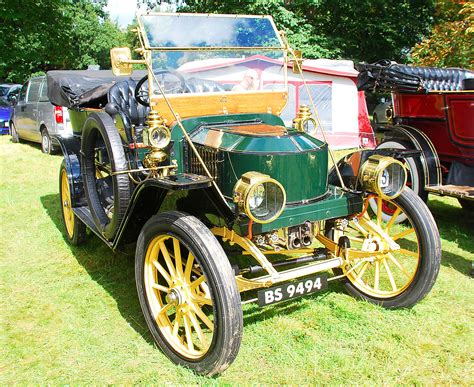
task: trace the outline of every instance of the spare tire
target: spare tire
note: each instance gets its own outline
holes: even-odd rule
[[[128,174],[112,174],[129,169],[121,138],[112,118],[106,113],[100,112],[91,114],[85,122],[83,128],[81,146],[81,169],[86,197],[91,214],[98,229],[106,239],[111,240],[114,236],[124,216],[130,200],[130,182]],[[113,173],[105,173],[105,169]]]

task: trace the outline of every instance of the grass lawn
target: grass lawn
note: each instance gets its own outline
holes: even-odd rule
[[[339,283],[331,283],[328,292],[262,309],[252,304],[244,306],[244,337],[238,358],[225,373],[214,379],[198,377],[188,370],[173,365],[155,346],[141,313],[134,282],[133,250],[114,254],[98,238],[91,236],[83,247],[75,248],[68,245],[62,234],[58,189],[58,172],[62,157],[42,155],[38,146],[30,144],[12,144],[8,135],[0,137],[0,300],[0,384],[27,383],[82,384],[179,383],[234,384],[238,383],[319,384],[458,384],[473,385],[474,381],[474,281],[468,274],[474,255],[474,216],[462,210],[455,199],[431,196],[429,206],[438,224],[442,238],[443,258],[439,277],[431,293],[412,309],[391,311],[353,299],[345,294]]]

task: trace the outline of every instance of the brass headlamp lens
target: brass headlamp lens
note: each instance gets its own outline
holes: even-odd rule
[[[375,193],[384,199],[389,200],[393,199],[399,196],[406,184],[407,175],[404,165],[400,162],[390,157],[379,155],[372,155],[363,165],[360,171],[359,179],[363,188],[367,191]]]
[[[245,213],[249,218],[258,223],[269,223],[278,218],[285,207],[286,201],[286,194],[282,185],[277,181],[271,178],[267,175],[262,174],[258,172],[246,172],[237,182],[234,188],[234,199],[240,211]]]
[[[151,146],[158,149],[162,149],[164,148],[170,143],[171,137],[170,133],[167,127],[161,125],[153,128],[149,131],[149,142]]]

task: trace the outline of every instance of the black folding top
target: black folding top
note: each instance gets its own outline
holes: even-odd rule
[[[55,105],[71,108],[82,108],[86,107],[101,108],[107,103],[107,93],[111,86],[118,82],[131,78],[137,81],[148,73],[144,70],[137,70],[130,76],[114,76],[111,70],[58,70],[47,72],[48,92],[48,96],[51,102]]]
[[[473,90],[472,86],[474,77],[474,72],[458,68],[413,67],[384,60],[372,64],[360,63],[355,66],[359,72],[358,81],[358,86],[359,90],[411,92],[448,91]]]

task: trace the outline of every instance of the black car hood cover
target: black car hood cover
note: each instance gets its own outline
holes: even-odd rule
[[[137,80],[148,74],[145,70],[134,71],[133,76],[114,76],[111,70],[58,70],[47,72],[48,96],[52,104],[69,108],[103,108],[107,102],[107,93],[111,86],[118,82],[131,78]]]

